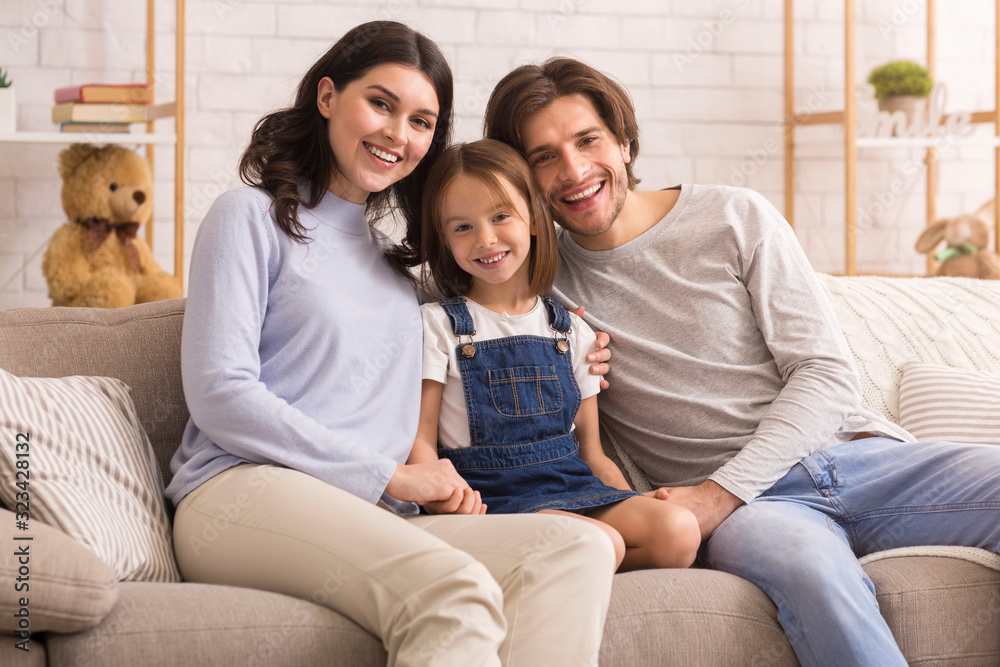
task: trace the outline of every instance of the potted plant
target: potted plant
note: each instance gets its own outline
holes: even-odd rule
[[[0,68],[0,132],[15,132],[15,127],[16,109],[15,105],[14,90],[8,77],[9,72]]]
[[[898,110],[903,110],[909,121],[915,109],[929,94],[933,85],[929,72],[926,68],[912,61],[906,60],[896,60],[874,68],[870,73],[867,80],[874,88],[879,110],[892,112]]]

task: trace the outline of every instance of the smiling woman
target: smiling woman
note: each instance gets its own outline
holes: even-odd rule
[[[329,189],[342,198],[355,203],[364,203],[371,193],[383,191],[412,172],[430,148],[438,118],[438,103],[433,83],[427,75],[417,69],[396,64],[387,64],[375,67],[338,91],[329,77],[322,78],[318,85],[317,105],[321,115],[329,120],[329,140],[334,153],[335,173]]]
[[[407,269],[418,261],[420,208],[428,170],[448,143],[452,114],[451,71],[436,44],[402,24],[382,20],[350,30],[305,74],[292,107],[272,112],[259,121],[239,166],[245,186],[220,195],[200,226],[193,250],[181,348],[183,386],[191,417],[171,466],[174,476],[166,492],[176,505],[174,544],[179,567],[186,580],[257,588],[307,598],[340,612],[383,640],[389,665],[596,664],[611,584],[613,549],[605,534],[590,525],[564,525],[554,517],[419,516],[416,503],[443,501],[470,488],[449,460],[408,465],[407,457],[417,431],[421,382],[422,325],[416,294]],[[372,226],[391,205],[407,220],[407,238],[396,246]],[[581,634],[587,638],[568,647],[556,639]],[[211,540],[202,539],[207,527],[218,525]],[[553,618],[551,609],[571,607]]]
[[[279,227],[298,242],[309,238],[294,214],[302,203],[306,209],[315,207],[328,189],[342,187],[356,197],[366,190],[372,194],[363,200],[370,221],[379,220],[392,206],[398,209],[408,224],[403,242],[386,252],[394,268],[403,273],[417,262],[422,184],[431,165],[451,139],[453,82],[450,68],[435,43],[401,23],[375,20],[352,29],[311,67],[300,82],[292,106],[268,114],[258,122],[239,164],[242,181],[262,188],[272,195]],[[393,142],[410,140],[422,124],[422,155],[410,158],[406,171],[390,169],[385,178],[366,183],[352,181],[351,166],[361,162],[356,154],[366,138],[374,150],[384,152],[380,164],[404,156]],[[380,126],[372,120],[362,125],[362,117],[381,114]],[[342,113],[335,110],[337,101],[344,98]],[[399,128],[410,123],[405,133]],[[371,110],[358,109],[366,104]],[[347,121],[353,129],[342,126]]]

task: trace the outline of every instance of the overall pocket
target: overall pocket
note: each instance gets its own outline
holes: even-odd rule
[[[528,366],[494,369],[489,370],[489,389],[494,406],[501,415],[511,417],[524,417],[555,413],[562,409],[563,401],[562,389],[554,366]]]

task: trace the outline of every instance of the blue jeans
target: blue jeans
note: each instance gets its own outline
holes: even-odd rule
[[[916,545],[954,545],[979,547],[1000,553],[1000,447],[937,442],[909,444],[886,438],[872,438],[846,443],[807,457],[757,499],[735,511],[713,534],[705,547],[705,560],[710,567],[735,574],[758,585],[776,604],[780,621],[802,665],[907,665],[878,609],[874,587],[857,562],[857,558],[881,550]]]

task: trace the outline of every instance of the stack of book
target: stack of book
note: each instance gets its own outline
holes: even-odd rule
[[[130,123],[142,123],[162,117],[173,115],[174,104],[151,105],[151,90],[144,84],[88,84],[57,89],[54,94],[55,104],[52,109],[52,122],[60,125],[61,132],[108,132],[113,133],[130,132]]]

